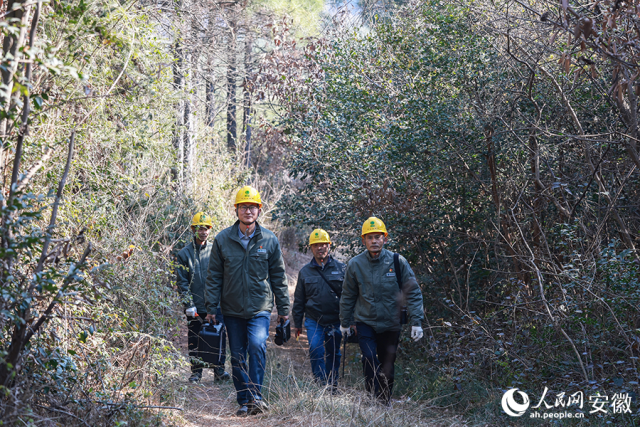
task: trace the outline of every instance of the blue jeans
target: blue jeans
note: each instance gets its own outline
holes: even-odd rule
[[[266,343],[268,335],[270,320],[270,313],[266,311],[261,311],[252,318],[246,319],[229,316],[225,316],[225,324],[227,329],[231,358],[233,382],[237,393],[237,402],[242,406],[249,402],[262,399],[261,388],[263,383],[266,360]],[[247,353],[248,353],[250,363],[247,363]]]
[[[341,357],[340,346],[342,336],[339,329],[340,324],[336,323],[332,325],[324,326],[319,325],[314,319],[306,318],[304,325],[307,330],[307,334],[309,342],[310,356],[312,371],[315,378],[324,385],[328,383],[332,385],[337,385],[338,375]]]

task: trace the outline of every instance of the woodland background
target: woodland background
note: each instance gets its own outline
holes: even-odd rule
[[[1,244],[0,249],[0,425],[29,425],[57,423],[96,425],[159,425],[181,421],[156,406],[179,406],[186,386],[179,369],[187,363],[168,338],[183,318],[173,281],[173,255],[190,238],[186,226],[193,213],[202,209],[213,215],[215,232],[234,222],[230,201],[236,189],[248,182],[258,188],[266,201],[263,220],[278,232],[286,251],[302,250],[308,231],[319,226],[328,230],[344,258],[359,253],[359,224],[372,214],[383,219],[390,231],[390,248],[405,255],[419,277],[425,299],[426,338],[417,344],[404,340],[398,364],[401,377],[396,393],[460,415],[471,424],[510,424],[498,401],[506,388],[574,392],[631,393],[633,414],[591,418],[587,424],[638,425],[638,357],[640,353],[639,213],[640,199],[638,100],[640,93],[640,9],[637,1],[456,0],[325,2],[317,0],[202,1],[94,0],[46,1],[12,0],[0,2],[2,41],[0,101]]]

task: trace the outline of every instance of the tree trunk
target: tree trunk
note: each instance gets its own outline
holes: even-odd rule
[[[251,138],[252,126],[251,128],[252,108],[252,85],[251,81],[252,65],[252,37],[248,29],[245,38],[245,75],[243,87],[244,93],[243,129],[245,136],[245,163],[247,167],[251,167]]]
[[[10,34],[5,37],[3,43],[3,58],[9,57],[14,59],[5,64],[0,69],[2,80],[2,88],[0,88],[0,107],[5,114],[8,114],[14,104],[12,101],[12,96],[14,81],[14,76],[17,71],[20,59],[22,56],[20,49],[24,44],[28,28],[27,23],[29,19],[31,9],[28,5],[24,10],[26,0],[9,0],[7,7],[7,14],[4,18],[5,23],[15,19],[20,20],[20,30],[18,34]],[[2,145],[2,149],[0,153],[0,176],[4,177],[8,162],[9,155],[7,141],[10,124],[7,118],[5,117],[0,120],[0,138]]]
[[[207,126],[212,127],[214,126],[215,116],[215,89],[213,79],[213,68],[211,65],[209,68],[210,73],[206,81],[206,122]]]
[[[227,144],[229,151],[233,154],[236,150],[237,132],[236,109],[236,93],[237,89],[236,78],[236,58],[237,54],[236,35],[236,28],[235,17],[229,20],[228,52],[227,79]]]
[[[176,120],[173,132],[173,144],[177,155],[176,172],[176,176],[179,186],[183,185],[184,173],[183,167],[184,163],[184,128],[185,106],[185,101],[181,99],[177,102],[176,109]],[[174,61],[173,66],[174,84],[174,88],[178,93],[183,93],[184,89],[183,60],[183,56],[182,47],[178,38],[174,44]]]
[[[184,127],[183,138],[184,136],[183,147],[184,151],[183,156],[185,175],[185,189],[188,195],[192,190],[194,166],[194,140],[193,136],[195,131],[195,123],[193,99],[194,98],[193,89],[193,67],[190,72],[185,76],[185,87],[186,97],[184,103]],[[190,61],[192,54],[189,54],[185,62],[193,66]]]

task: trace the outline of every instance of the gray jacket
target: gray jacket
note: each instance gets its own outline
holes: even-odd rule
[[[213,240],[205,293],[207,310],[214,310],[220,304],[223,315],[249,319],[253,317],[259,312],[273,310],[274,296],[279,315],[288,315],[290,303],[284,262],[277,237],[269,230],[256,224],[255,232],[245,249],[240,240],[238,233],[239,220],[234,225],[221,231]]]
[[[202,249],[192,241],[185,246],[177,255],[176,276],[176,280],[185,308],[196,306],[198,314],[207,314],[204,296],[205,285],[209,264],[210,255],[212,246],[211,242],[206,242]]]
[[[400,330],[400,314],[402,305],[407,304],[409,325],[420,327],[423,319],[423,298],[414,274],[405,258],[399,257],[402,288],[401,292],[397,281],[393,259],[393,252],[383,249],[378,258],[373,259],[367,250],[351,259],[347,265],[340,304],[340,318],[342,327],[347,327],[359,321],[370,326],[378,333],[387,331]]]

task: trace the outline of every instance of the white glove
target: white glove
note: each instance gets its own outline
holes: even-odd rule
[[[340,326],[340,331],[342,335],[347,336],[347,337],[351,335],[352,331],[350,327],[344,327]]]
[[[197,310],[195,306],[193,307],[189,307],[191,308],[186,309],[185,314],[189,317],[195,317],[197,314]]]
[[[415,341],[417,342],[419,340],[423,337],[423,329],[419,326],[412,326],[411,333],[411,338]]]

